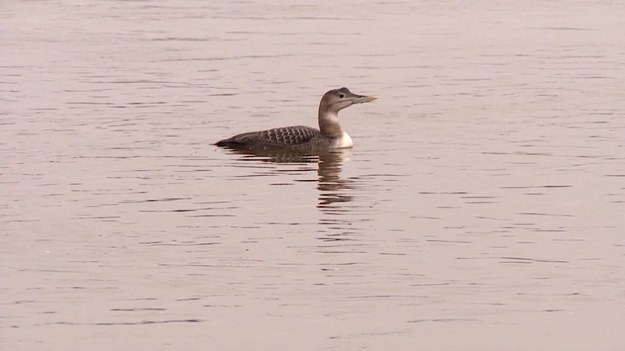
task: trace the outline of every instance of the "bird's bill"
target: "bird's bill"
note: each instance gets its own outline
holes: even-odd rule
[[[377,97],[373,96],[355,95],[352,99],[353,103],[364,103],[373,101],[377,99]]]

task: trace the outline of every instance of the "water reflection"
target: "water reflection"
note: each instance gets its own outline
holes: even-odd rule
[[[275,163],[283,164],[316,163],[319,159],[319,155],[289,150],[280,149],[248,148],[226,148],[236,154],[241,155],[240,160],[249,161],[257,161]],[[275,170],[279,172],[279,169]]]
[[[317,188],[319,190],[317,207],[324,213],[336,213],[345,211],[343,204],[352,201],[353,197],[352,191],[355,187],[353,179],[342,179],[341,174],[343,162],[349,158],[351,154],[351,150],[347,149],[336,150],[320,153],[312,154],[288,150],[246,149],[230,149],[235,153],[241,155],[240,159],[244,161],[256,161],[283,164],[317,164],[318,183]],[[282,173],[284,169],[275,167],[274,171]],[[308,180],[294,180],[300,182]]]
[[[340,150],[319,156],[318,179],[318,202],[317,207],[320,211],[322,215],[320,219],[319,224],[327,228],[326,234],[318,238],[325,242],[341,242],[355,240],[354,237],[362,232],[361,228],[353,223],[363,219],[354,216],[354,211],[360,207],[352,203],[355,197],[354,193],[357,188],[356,180],[349,178],[345,179],[341,174],[343,162],[348,159],[351,154],[351,150]],[[332,245],[324,248],[332,252],[336,252]]]
[[[351,150],[338,150],[336,151],[327,153],[319,156],[318,180],[319,199],[317,207],[326,212],[334,212],[341,207],[342,203],[350,202],[353,198],[351,191],[354,187],[353,180],[341,179],[341,173],[343,161],[349,157]]]

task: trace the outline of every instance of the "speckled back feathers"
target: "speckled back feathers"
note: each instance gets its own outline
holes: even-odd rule
[[[303,144],[308,144],[314,139],[319,137],[320,133],[317,129],[305,126],[291,126],[289,127],[275,128],[262,131],[249,132],[236,135],[230,138],[222,140],[216,143],[217,146],[230,146],[234,147],[251,145],[272,147],[296,147]]]

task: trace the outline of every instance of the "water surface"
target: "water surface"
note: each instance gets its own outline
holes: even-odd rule
[[[437,1],[433,2],[214,2],[210,1],[2,2],[0,20],[0,192],[1,273],[0,350],[180,350],[590,350],[622,350],[625,345],[625,219],[625,5],[608,1],[494,2]],[[210,143],[243,131],[298,124],[315,126],[318,100],[326,90],[343,86],[379,97],[375,102],[347,108],[340,116],[355,148],[325,155],[250,155],[213,147]]]

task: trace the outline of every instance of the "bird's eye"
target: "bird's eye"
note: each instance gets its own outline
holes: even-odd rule
[[[339,94],[340,99],[341,98],[344,98],[344,94]]]

